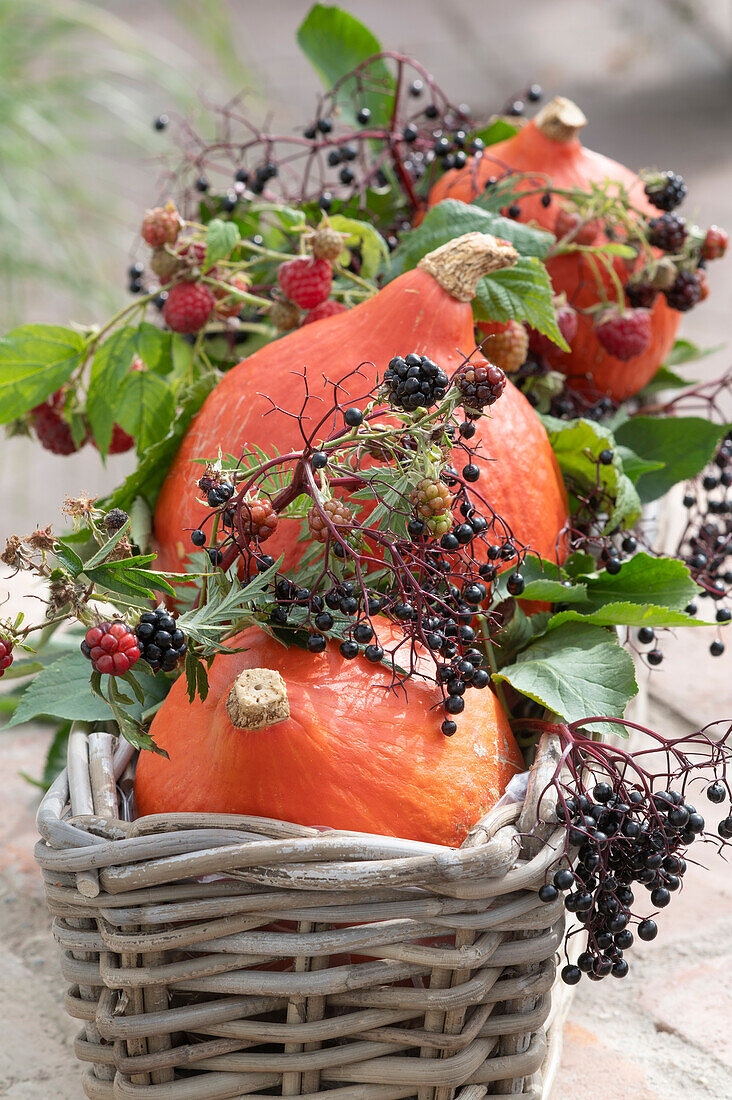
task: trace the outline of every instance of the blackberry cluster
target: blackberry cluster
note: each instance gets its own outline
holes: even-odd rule
[[[505,388],[506,376],[503,370],[486,360],[479,360],[473,363],[468,362],[457,371],[454,380],[464,401],[465,415],[471,420],[479,417],[483,409],[492,405],[499,399]]]
[[[669,212],[677,208],[683,201],[687,194],[687,186],[683,178],[672,171],[667,171],[652,178],[645,185],[645,194],[653,206],[663,211]]]
[[[447,375],[430,358],[414,353],[410,353],[404,357],[398,356],[391,359],[384,376],[384,381],[391,404],[409,411],[419,408],[429,408],[437,404],[444,398],[449,382]]]
[[[164,608],[159,608],[152,612],[144,612],[135,628],[141,655],[155,673],[157,670],[172,671],[187,651],[185,635],[176,625],[175,617]]]
[[[653,305],[659,293],[658,289],[649,283],[631,281],[626,284],[625,288],[625,295],[629,306],[634,309],[637,308],[650,309]]]
[[[584,972],[595,982],[611,974],[620,979],[629,972],[624,953],[635,941],[629,925],[634,918],[634,884],[648,889],[653,909],[664,909],[680,886],[687,865],[683,854],[705,829],[704,817],[678,791],[670,790],[647,795],[638,789],[615,788],[606,782],[598,782],[589,794],[568,797],[557,806],[557,817],[567,826],[569,846],[579,848],[576,869],[562,868],[541,888],[540,897],[545,902],[553,902],[561,891],[564,895],[564,906],[587,928],[587,944],[576,965],[568,964],[561,972],[565,984],[577,984]],[[653,940],[658,932],[654,919],[639,920],[636,933],[641,940]]]
[[[208,476],[204,476],[199,480],[198,485],[201,490],[206,493],[207,503],[210,508],[217,508],[228,501],[234,494],[234,486],[230,483],[224,480]]]
[[[680,312],[690,311],[702,298],[702,288],[697,273],[690,271],[680,271],[671,285],[664,293],[669,307]]]
[[[686,220],[682,217],[672,213],[665,213],[656,218],[650,219],[648,223],[648,239],[650,244],[668,253],[678,253],[682,248],[687,235]]]

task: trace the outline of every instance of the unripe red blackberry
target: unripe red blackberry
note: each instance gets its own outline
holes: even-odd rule
[[[454,377],[454,381],[463,399],[466,415],[473,418],[483,409],[492,405],[499,399],[505,388],[506,376],[502,369],[486,360],[477,360],[473,362],[468,362],[459,368]]]
[[[728,247],[728,235],[725,230],[715,225],[711,225],[708,230],[701,248],[701,253],[704,259],[710,261],[723,257]]]
[[[165,247],[154,249],[150,261],[150,267],[159,280],[161,284],[169,283],[185,266],[185,261],[179,254],[170,252]]]
[[[315,258],[335,262],[343,250],[347,235],[338,232],[328,222],[324,222],[308,236],[308,242]]]
[[[348,533],[353,523],[353,514],[343,500],[332,499],[323,503],[322,508],[331,523],[343,538]],[[313,538],[318,542],[325,543],[330,535],[330,531],[326,520],[314,504],[308,512],[307,517],[309,530]]]
[[[270,500],[266,498],[245,497],[241,504],[241,518],[244,534],[248,537],[262,542],[269,538],[275,531],[278,523],[278,516],[274,509]]]
[[[57,455],[69,455],[79,450],[87,442],[88,434],[78,445],[74,440],[70,425],[63,415],[65,400],[63,390],[58,390],[44,402],[31,410],[33,424],[38,440],[45,449]]]
[[[0,678],[6,670],[13,663],[12,643],[10,640],[0,638]]]
[[[514,373],[522,366],[526,359],[529,347],[529,334],[522,324],[514,320],[510,320],[506,323],[495,322],[481,325],[481,333],[489,337],[486,342],[481,341],[484,352],[490,356],[490,361],[507,373]]]
[[[672,213],[666,213],[650,220],[648,224],[648,239],[650,244],[668,253],[675,253],[681,250],[687,235],[686,220],[682,217]]]
[[[561,239],[571,234],[570,242],[581,245],[592,245],[596,239],[601,229],[601,224],[597,219],[584,223],[579,211],[573,211],[565,207],[560,207],[555,220],[554,233],[557,238]]]
[[[90,628],[86,633],[80,647],[82,652],[92,663],[94,670],[102,674],[123,675],[136,663],[140,656],[140,650],[137,637],[123,621],[107,621]]]

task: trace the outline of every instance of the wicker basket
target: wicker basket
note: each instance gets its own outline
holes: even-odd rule
[[[498,807],[477,823],[460,849],[342,831],[322,831],[263,818],[178,814],[125,821],[133,753],[106,734],[73,732],[67,769],[47,792],[37,817],[41,838],[36,851],[61,952],[68,1014],[84,1022],[74,1050],[86,1067],[82,1085],[89,1100],[225,1100],[236,1097],[300,1096],[315,1100],[475,1100],[496,1094],[547,1100],[559,1056],[566,987],[555,985],[555,956],[564,933],[561,901],[544,905],[537,896],[562,835],[536,819],[538,797],[555,766],[556,747],[549,738],[540,744],[524,803]]]

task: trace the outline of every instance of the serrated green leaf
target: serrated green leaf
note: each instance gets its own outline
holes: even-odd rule
[[[93,437],[102,455],[107,455],[116,418],[117,396],[122,382],[129,372],[136,349],[136,330],[129,325],[116,331],[101,344],[95,353],[92,363],[87,401],[87,414]]]
[[[330,222],[333,228],[339,232],[348,234],[349,238],[346,244],[357,243],[360,248],[362,263],[360,274],[364,279],[370,279],[375,276],[384,263],[389,261],[389,251],[384,239],[375,227],[367,222],[345,217],[339,214],[330,216]]]
[[[642,404],[658,393],[668,390],[681,389],[694,385],[696,380],[684,378],[665,366],[661,366],[651,380],[637,395],[638,401]]]
[[[206,252],[203,266],[206,271],[228,257],[240,238],[240,232],[238,226],[232,221],[215,218],[208,224],[206,239]]]
[[[620,572],[611,576],[606,570],[581,577],[587,587],[587,598],[591,611],[609,603],[630,602],[639,605],[648,604],[681,611],[699,592],[699,588],[692,579],[688,567],[681,561],[671,558],[656,558],[644,552],[639,552],[622,566]]]
[[[75,721],[99,722],[110,720],[109,707],[93,694],[90,686],[91,664],[79,651],[64,655],[36,675],[25,690],[20,702],[8,726],[16,726],[42,715]]]
[[[677,339],[665,361],[664,366],[670,368],[683,365],[688,362],[700,360],[721,350],[726,345],[722,344],[709,348],[703,348],[693,342],[686,339]]]
[[[597,626],[568,621],[549,634],[539,638],[518,654],[515,662],[492,676],[495,681],[509,683],[521,694],[527,696],[567,721],[577,721],[591,717],[622,717],[629,700],[638,693],[632,657],[619,644],[616,637],[607,630]]]
[[[570,621],[593,623],[599,626],[625,626],[638,627],[647,626],[660,628],[680,626],[690,626],[709,625],[680,611],[650,604],[641,604],[626,601],[607,603],[597,610],[584,613],[580,610],[572,609],[563,610],[552,616],[546,629],[550,631]]]
[[[664,462],[652,461],[640,458],[635,452],[625,446],[617,445],[615,449],[621,461],[624,473],[629,477],[631,481],[635,484],[640,476],[645,473],[663,468]]]
[[[112,562],[103,562],[91,568],[85,566],[84,574],[97,585],[111,592],[136,597],[154,598],[155,591],[175,595],[175,591],[164,575],[130,563],[154,560],[155,554]],[[166,575],[179,579],[174,573]]]
[[[503,621],[501,627],[490,634],[493,657],[497,668],[502,668],[512,662],[519,651],[526,647],[533,638],[543,633],[550,616],[546,611],[527,616],[519,604],[508,600],[492,610],[501,614],[505,613],[509,615],[508,619]],[[485,618],[481,616],[481,622],[484,635],[488,633],[485,627]]]
[[[315,3],[297,31],[298,44],[328,89],[368,58],[381,52],[381,44],[371,31],[352,15],[339,8]],[[344,80],[338,100],[341,121],[353,124],[355,120],[354,102],[371,110],[370,125],[378,127],[388,124],[391,115],[395,85],[392,73],[383,59],[369,66],[368,73],[361,85],[354,77]]]
[[[41,403],[68,380],[81,361],[86,344],[84,337],[74,330],[55,325],[29,324],[15,329],[0,340],[0,423],[6,423],[18,417],[36,405]]]
[[[667,417],[635,416],[619,427],[614,434],[617,442],[632,449],[643,459],[663,463],[663,467],[643,475],[638,481],[638,492],[642,502],[647,503],[664,495],[674,484],[695,477],[712,458],[719,442],[730,428],[730,424],[717,424],[699,417]]]
[[[171,370],[173,365],[172,352],[172,333],[163,330],[148,322],[142,322],[136,331],[135,344],[135,350],[147,369],[160,374],[168,374]]]
[[[479,138],[487,146],[499,143],[515,135],[518,131],[518,127],[513,125],[503,118],[498,117],[486,126],[469,134],[468,142]]]
[[[539,258],[532,256],[521,256],[514,266],[493,272],[479,281],[473,303],[476,320],[505,322],[512,319],[526,323],[549,338],[563,350],[570,350],[558,328],[553,300],[554,291],[546,268]]]
[[[134,438],[138,454],[142,454],[167,432],[175,415],[175,401],[170,387],[162,377],[150,371],[135,371],[127,374],[118,391],[116,417],[117,423]]]

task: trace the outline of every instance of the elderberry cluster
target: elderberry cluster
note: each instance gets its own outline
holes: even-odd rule
[[[564,893],[564,905],[587,930],[587,945],[575,964],[567,964],[562,971],[563,982],[572,985],[580,981],[583,972],[596,981],[610,975],[621,978],[629,972],[624,953],[635,942],[630,923],[637,920],[637,936],[644,941],[656,938],[657,924],[652,918],[638,919],[632,910],[635,902],[634,885],[647,889],[654,910],[665,908],[681,885],[687,866],[683,853],[704,832],[705,820],[678,790],[666,790],[648,795],[641,790],[600,781],[589,792],[562,798],[557,807],[557,818],[566,825],[568,846],[578,849],[575,868],[561,867],[541,889],[539,896],[545,902],[554,901],[560,892]]]

